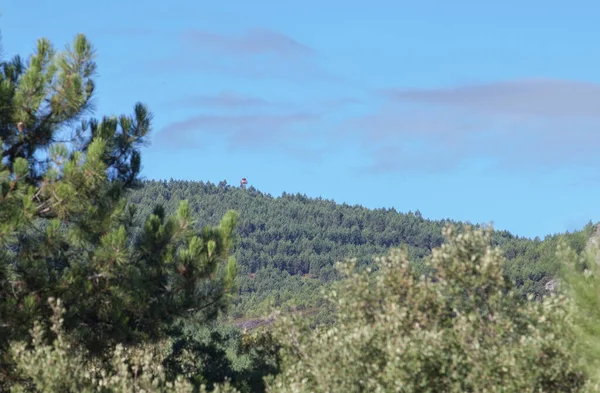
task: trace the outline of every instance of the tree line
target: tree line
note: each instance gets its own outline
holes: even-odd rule
[[[225,212],[232,210],[239,212],[239,221],[234,233],[238,240],[232,252],[239,264],[238,295],[229,313],[235,318],[258,317],[268,311],[271,306],[301,309],[322,308],[323,298],[318,288],[325,288],[338,277],[335,262],[356,258],[358,267],[372,266],[375,257],[385,255],[390,248],[403,247],[419,274],[427,273],[422,261],[444,242],[442,231],[445,226],[452,225],[460,229],[465,227],[467,223],[450,220],[427,220],[418,212],[401,213],[393,209],[368,209],[358,205],[339,204],[334,201],[297,194],[284,193],[276,198],[251,187],[244,189],[228,185],[226,181],[215,183],[172,180],[143,181],[128,194],[128,202],[137,208],[136,225],[141,226],[142,220],[157,203],[172,213],[183,200],[188,202],[199,229],[206,224],[215,225]],[[507,231],[494,231],[490,240],[491,245],[500,246],[506,259],[504,272],[516,285],[516,291],[524,296],[531,294],[539,299],[548,294],[553,286],[547,285],[555,279],[559,265],[555,252],[559,240],[566,240],[577,252],[581,252],[594,227],[590,222],[586,227],[573,233],[551,235],[542,240],[515,236]]]

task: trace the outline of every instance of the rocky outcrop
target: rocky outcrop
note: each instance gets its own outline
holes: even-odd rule
[[[558,279],[552,279],[546,283],[544,287],[546,291],[550,292],[551,293],[556,293],[560,285],[560,280]]]
[[[597,264],[600,265],[600,224],[598,225],[597,225],[595,230],[588,240],[586,247],[588,252],[592,252],[591,253],[594,257]]]
[[[596,227],[593,233],[588,240],[586,246],[586,251],[592,255],[593,255],[597,264],[600,265],[600,224],[596,226]],[[552,278],[544,286],[545,290],[551,293],[556,293],[560,286],[560,280],[556,278]]]

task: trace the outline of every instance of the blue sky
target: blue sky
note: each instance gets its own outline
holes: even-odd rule
[[[130,113],[135,101],[147,103],[155,115],[152,144],[142,152],[145,178],[173,178],[238,184],[241,177],[247,177],[250,185],[276,196],[285,191],[371,207],[395,207],[398,211],[420,210],[424,216],[493,224],[496,228],[531,237],[581,228],[587,221],[600,221],[600,57],[597,16],[600,6],[594,1],[460,1],[264,1],[238,2],[109,0],[85,3],[70,0],[36,1],[4,0],[0,6],[0,27],[5,55],[30,54],[38,37],[47,37],[61,49],[79,32],[86,34],[97,48],[98,76],[95,102],[97,115]]]

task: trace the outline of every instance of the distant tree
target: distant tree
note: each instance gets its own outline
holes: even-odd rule
[[[0,63],[0,134],[3,160],[0,166],[0,354],[0,382],[9,383],[13,376],[7,349],[10,341],[26,339],[34,321],[48,318],[53,314],[47,298],[61,299],[65,309],[63,328],[67,334],[93,356],[104,355],[117,344],[127,345],[158,340],[166,334],[175,319],[191,315],[210,320],[228,305],[237,269],[236,260],[227,254],[232,245],[237,213],[227,211],[218,226],[197,231],[188,202],[181,202],[173,216],[169,217],[161,206],[154,206],[135,236],[132,225],[135,211],[123,197],[136,184],[141,165],[140,149],[150,132],[152,116],[144,105],[137,103],[132,116],[105,117],[99,121],[88,116],[95,87],[93,77],[96,69],[93,47],[84,35],[78,35],[65,51],[58,53],[47,39],[39,39],[35,53],[25,62],[18,57]]]

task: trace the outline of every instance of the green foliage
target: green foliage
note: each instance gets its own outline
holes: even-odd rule
[[[452,392],[477,391],[497,392],[581,391],[586,383],[586,374],[579,366],[574,350],[575,342],[570,327],[568,300],[561,296],[550,296],[539,302],[524,300],[513,292],[513,285],[504,278],[502,270],[504,259],[498,249],[490,247],[491,232],[467,229],[459,234],[450,228],[444,232],[449,241],[434,251],[427,264],[435,271],[431,277],[416,278],[405,253],[395,250],[386,257],[379,259],[376,272],[356,271],[354,263],[340,266],[345,277],[327,297],[338,309],[336,324],[311,329],[304,319],[293,316],[283,316],[278,323],[276,336],[283,347],[283,372],[270,383],[269,392],[312,392],[338,391]]]
[[[561,287],[573,300],[573,312],[576,336],[578,345],[577,352],[582,364],[590,374],[593,382],[591,391],[600,391],[600,332],[600,225],[596,232],[589,239],[584,250],[579,251],[571,247],[565,242],[560,243],[559,255],[563,263],[561,273],[562,282]]]
[[[269,314],[274,307],[283,311],[308,311],[314,309],[320,309],[326,306],[322,293],[330,284],[311,277],[292,275],[285,271],[273,268],[263,268],[251,277],[246,277],[240,281],[239,290],[243,295],[235,300],[234,304],[230,310],[230,315],[234,318],[259,318]]]
[[[233,209],[240,212],[239,224],[236,229],[239,239],[236,250],[236,256],[243,274],[257,273],[261,268],[274,268],[296,275],[307,275],[327,282],[335,277],[334,263],[351,257],[357,257],[360,264],[371,265],[373,255],[382,255],[392,246],[406,245],[411,258],[418,259],[428,254],[432,247],[439,246],[443,240],[441,229],[446,221],[427,221],[418,213],[401,214],[392,209],[371,210],[358,206],[351,206],[321,199],[311,199],[302,195],[285,194],[278,198],[262,193],[251,187],[245,190],[229,186],[223,182],[217,186],[211,183],[180,181],[147,181],[129,194],[129,202],[138,208],[137,222],[141,224],[142,220],[156,202],[162,204],[167,212],[173,212],[180,201],[188,199],[195,218],[200,222],[216,224],[226,211]]]
[[[504,269],[508,278],[516,284],[517,290],[522,296],[533,295],[536,299],[540,299],[549,294],[546,284],[550,281],[558,279],[563,262],[561,256],[557,254],[557,250],[562,243],[566,244],[576,252],[580,253],[584,251],[587,241],[593,232],[593,226],[590,222],[583,230],[579,231],[546,237],[543,241],[538,240],[530,241],[512,241],[500,244],[507,259]]]
[[[275,198],[251,187],[245,190],[229,186],[224,181],[218,184],[171,180],[144,182],[127,196],[130,204],[137,207],[136,224],[141,226],[142,220],[151,210],[154,203],[158,202],[165,206],[165,211],[174,212],[180,200],[188,200],[193,215],[199,222],[217,224],[228,209],[240,211],[239,224],[235,231],[238,239],[234,252],[239,265],[238,293],[230,313],[237,323],[244,319],[265,317],[272,307],[288,310],[312,310],[319,314],[318,320],[331,320],[320,292],[340,277],[334,267],[335,262],[356,257],[358,267],[373,267],[373,257],[385,255],[391,247],[404,247],[407,253],[415,275],[429,274],[429,269],[423,262],[433,249],[443,243],[442,229],[447,223],[463,229],[465,224],[448,220],[435,221],[424,219],[419,212],[402,214],[392,209],[369,209],[301,195],[284,194]],[[500,247],[506,259],[504,270],[507,279],[516,284],[515,291],[525,299],[529,294],[540,300],[550,293],[547,284],[557,278],[561,263],[556,256],[556,248],[561,238],[579,252],[590,234],[591,223],[582,231],[550,236],[543,240],[518,237],[506,231],[494,231],[489,239],[491,245]]]
[[[38,41],[37,50],[25,64],[18,58],[0,64],[0,136],[2,140],[2,160],[0,169],[0,389],[15,382],[7,349],[11,341],[26,339],[34,321],[51,317],[53,312],[46,299],[60,298],[65,307],[63,328],[73,342],[90,356],[102,359],[118,345],[128,346],[154,343],[167,337],[175,320],[191,316],[208,323],[226,308],[235,289],[237,262],[228,252],[234,244],[238,214],[232,211],[224,213],[220,225],[200,227],[193,219],[190,204],[181,200],[172,215],[166,215],[164,207],[155,204],[138,227],[134,227],[135,209],[126,203],[125,194],[135,186],[141,165],[140,147],[144,145],[151,128],[151,114],[144,105],[137,103],[131,116],[104,117],[101,121],[86,116],[91,108],[95,72],[94,49],[84,35],[78,35],[66,50],[58,53],[45,38]]]
[[[215,388],[215,384],[227,381],[241,392],[261,392],[265,389],[263,376],[278,373],[278,362],[277,345],[273,342],[269,332],[258,331],[248,335],[231,325],[214,324],[210,325],[189,319],[180,324],[178,333],[172,335],[172,344],[164,363],[172,380],[179,376],[184,376],[193,383],[196,388],[204,384],[210,389]]]
[[[44,329],[40,323],[36,323],[32,331],[32,348],[28,347],[24,342],[15,343],[11,347],[22,382],[15,384],[10,391],[16,393],[34,392],[55,393],[129,393],[140,392],[157,393],[161,392],[186,393],[194,392],[193,386],[181,376],[172,381],[168,380],[162,364],[164,348],[160,345],[145,344],[135,348],[126,348],[119,344],[112,352],[109,361],[104,364],[97,361],[84,349],[69,341],[69,337],[65,333],[62,325],[64,310],[59,301],[50,301],[54,312],[51,329],[56,337],[51,344],[45,344]],[[227,385],[218,386],[215,392],[232,393],[236,391]],[[206,386],[202,385],[197,391],[202,393],[206,392]]]

